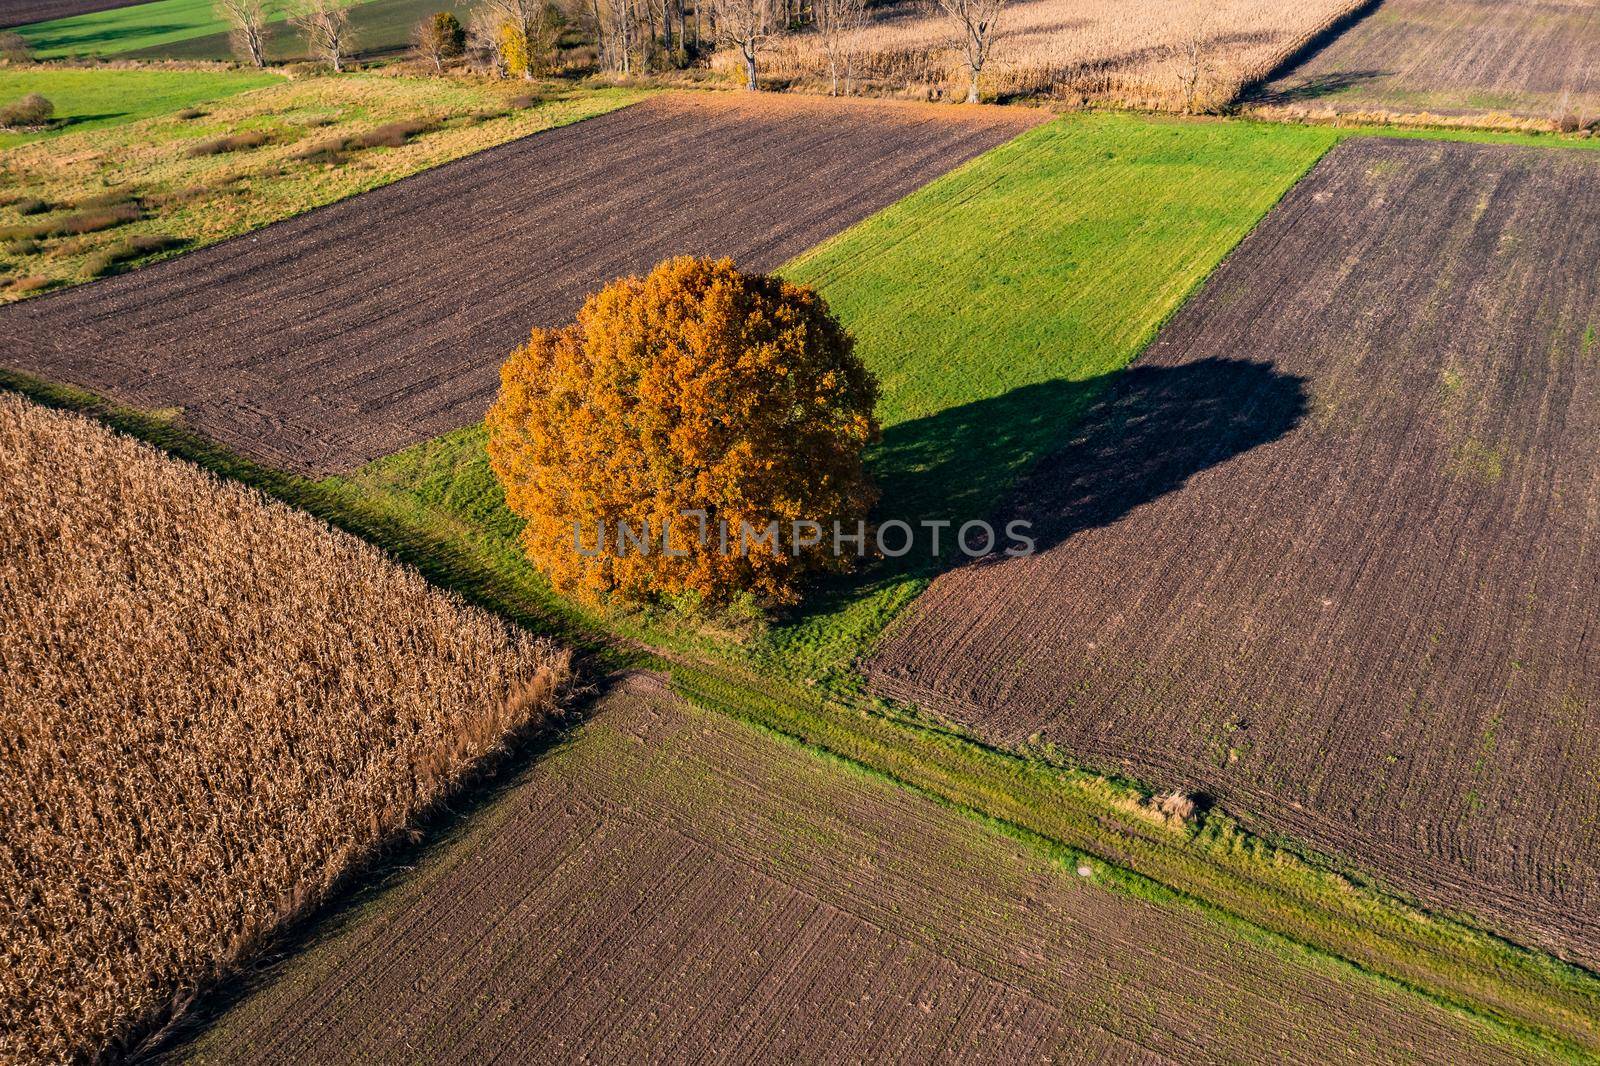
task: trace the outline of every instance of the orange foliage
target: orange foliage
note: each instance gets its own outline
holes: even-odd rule
[[[562,591],[593,602],[612,596],[639,602],[690,596],[714,607],[747,593],[763,604],[793,604],[807,575],[848,568],[855,548],[836,555],[831,534],[837,520],[852,534],[878,495],[862,469],[862,451],[880,435],[873,413],[878,386],[853,351],[853,341],[814,291],[770,276],[740,274],[730,261],[682,257],[663,262],[646,277],[621,278],[589,298],[574,324],[558,330],[535,329],[502,368],[500,393],[488,416],[489,456],[512,509],[527,521],[522,540],[529,557]],[[654,548],[621,550],[616,533],[619,521],[637,533],[648,524]],[[825,531],[821,544],[796,547],[793,522],[818,521]],[[758,531],[777,521],[781,542],[740,540],[742,525]],[[705,539],[699,517],[683,515],[687,509],[706,512]],[[729,528],[728,551],[722,551],[719,525]],[[664,527],[669,533],[673,557],[662,552]]]

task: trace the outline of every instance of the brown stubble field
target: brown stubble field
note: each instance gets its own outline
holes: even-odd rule
[[[1288,4],[1275,0],[1107,0],[1019,0],[1004,9],[983,84],[984,91],[999,98],[1042,96],[1072,104],[1180,111],[1216,109],[1230,103],[1245,86],[1259,80],[1335,22],[1361,6],[1362,0],[1315,0]],[[961,100],[966,90],[965,69],[949,19],[913,0],[869,6],[865,28],[847,38],[854,84],[877,92],[927,92]],[[826,92],[830,70],[818,34],[802,33],[777,38],[768,45],[764,75]],[[742,60],[729,50],[716,56],[713,65],[731,72]]]
[[[0,308],[5,366],[100,391],[132,406],[178,410],[186,424],[253,458],[312,474],[334,473],[479,420],[493,394],[500,362],[531,327],[569,320],[587,294],[616,276],[643,271],[673,253],[733,255],[745,269],[770,269],[1047,116],[1027,109],[943,109],[925,105],[680,93],[516,141],[236,239],[109,280]]]
[[[199,1062],[546,1061],[1222,1061],[1248,1052],[1275,1061],[1407,1061],[1418,1048],[1451,1061],[1504,1062],[1513,1055],[1459,1016],[1298,952],[1245,936],[1188,906],[1136,899],[1098,883],[1104,868],[1061,866],[893,784],[853,772],[722,715],[681,702],[654,675],[636,673],[605,694],[584,725],[466,832],[225,1016],[182,1057]]]
[[[0,1061],[13,1062],[95,1061],[127,1051],[204,986],[258,949],[285,922],[301,916],[387,840],[448,795],[512,734],[546,722],[568,673],[567,654],[439,591],[358,539],[76,415],[47,410],[0,392],[0,810]]]
[[[1374,11],[1301,64],[1265,85],[1251,103],[1269,116],[1332,115],[1488,120],[1505,125],[1529,124],[1584,126],[1600,121],[1600,6],[1589,0],[1384,0]]]
[[[999,743],[1036,746],[1216,798],[1231,811],[1353,861],[1430,904],[1463,909],[1516,936],[1592,964],[1600,960],[1600,544],[1600,214],[1600,161],[1588,154],[1360,138],[1340,145],[1269,216],[1165,330],[1062,453],[1042,465],[1017,495],[1016,514],[1035,520],[1044,551],[1028,559],[983,561],[942,575],[875,652],[867,667],[877,690],[946,712]],[[1181,393],[1211,381],[1237,382],[1237,402],[1196,413]]]

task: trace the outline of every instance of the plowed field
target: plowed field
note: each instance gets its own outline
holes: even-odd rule
[[[675,253],[733,255],[746,268],[769,269],[1041,119],[1040,111],[697,94],[666,97],[514,142],[254,233],[134,272],[0,309],[0,359],[15,369],[95,389],[136,407],[178,409],[187,424],[254,458],[315,474],[338,471],[480,419],[497,384],[498,365],[533,324],[555,324],[572,316],[588,293],[619,274],[638,272]]]
[[[1130,897],[1050,861],[906,790],[819,760],[808,752],[671,697],[654,677],[637,675],[611,693],[569,746],[544,761],[466,835],[228,1016],[193,1050],[200,1061],[808,1061],[1212,1061],[1248,1055],[1275,1061],[1410,1061],[1420,1049],[1450,1061],[1502,1061],[1510,1055],[1465,1020],[1422,1000],[1219,925],[1200,910]]]
[[[1042,551],[1031,558],[981,561],[941,576],[881,645],[868,667],[878,689],[948,712],[999,743],[1056,743],[1063,753],[1218,797],[1232,810],[1352,859],[1431,903],[1467,909],[1508,932],[1592,962],[1600,958],[1600,374],[1600,161],[1584,153],[1361,138],[1339,146],[1266,218],[1078,429],[1077,439],[1028,478],[1014,508],[1035,523]]]
[[[144,0],[0,0],[0,28],[18,26],[129,6],[139,3]]]
[[[1493,114],[1556,121],[1567,115],[1586,123],[1600,118],[1600,6],[1589,0],[1385,0],[1377,9],[1303,63],[1267,85],[1257,98],[1262,105],[1319,111],[1441,115]]]

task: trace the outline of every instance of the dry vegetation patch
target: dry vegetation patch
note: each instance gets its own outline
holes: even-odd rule
[[[1275,0],[1219,0],[1201,4],[1191,0],[1029,0],[1006,7],[983,90],[1000,97],[1043,95],[1073,102],[1170,110],[1214,108],[1232,100],[1243,86],[1261,78],[1331,23],[1359,5],[1360,0],[1310,0],[1302,5]],[[949,21],[908,0],[869,10],[868,25],[849,40],[858,83],[875,90],[962,98],[966,76],[953,42]],[[763,60],[763,75],[826,89],[828,64],[816,33],[775,40]],[[717,66],[735,63],[737,54],[718,53]]]
[[[550,714],[567,672],[566,654],[434,589],[375,549],[249,489],[229,484],[89,421],[0,394],[0,801],[7,813],[0,863],[0,1059],[55,1061],[124,1046],[195,989],[253,950],[276,925],[314,902],[351,866],[443,795],[508,735]]]

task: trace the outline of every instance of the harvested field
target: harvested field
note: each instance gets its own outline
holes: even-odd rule
[[[118,8],[133,6],[144,0],[4,0],[0,5],[0,28],[14,27]]]
[[[1314,0],[1299,4],[1270,0],[1082,0],[1024,0],[1006,7],[981,88],[996,97],[1045,96],[1074,103],[1178,111],[1217,108],[1233,100],[1243,86],[1262,78],[1342,16],[1359,7],[1363,0]],[[866,26],[848,40],[857,87],[879,92],[918,92],[964,100],[967,74],[950,20],[911,0],[870,7]],[[818,35],[810,33],[778,37],[766,48],[762,76],[826,90],[829,66]],[[714,58],[714,66],[742,78],[742,61],[736,51],[724,50]]]
[[[1506,1062],[1517,1055],[1471,1022],[1398,990],[1215,920],[1189,905],[1139,899],[1109,887],[1112,872],[1092,864],[1087,877],[892,784],[845,768],[723,716],[674,699],[652,675],[635,675],[609,693],[570,744],[547,758],[466,832],[229,1014],[188,1053],[200,1062],[543,1061],[1214,1061],[1258,1056],[1271,1061],[1410,1061],[1422,1050],[1441,1061]]]
[[[542,722],[567,671],[564,653],[434,589],[377,550],[298,512],[76,416],[39,408],[0,393],[0,765],[0,974],[0,1061],[83,1062],[132,1045],[193,993],[257,948],[282,922],[301,913],[386,839],[443,797],[511,732]]]
[[[497,384],[498,365],[532,325],[566,321],[597,286],[677,253],[732,255],[746,268],[767,270],[1042,118],[1034,111],[702,95],[666,97],[500,147],[256,233],[96,284],[0,309],[6,366],[95,389],[138,407],[180,407],[185,423],[250,456],[311,473],[338,471],[480,419]]]
[[[1468,116],[1502,125],[1555,124],[1577,129],[1600,121],[1600,7],[1591,0],[1385,0],[1372,13],[1301,64],[1269,83],[1255,96],[1254,104],[1265,111],[1296,116],[1336,115],[1457,118]]]
[[[1599,160],[1587,153],[1360,138],[1340,145],[1262,223],[1078,428],[1075,441],[1033,473],[1015,499],[1017,515],[1033,519],[1043,550],[1032,558],[982,561],[941,576],[883,642],[868,665],[876,689],[947,712],[998,743],[1058,745],[1061,753],[1219,799],[1231,810],[1352,860],[1430,903],[1471,911],[1504,932],[1594,964],[1600,957],[1600,650],[1595,641],[1600,513],[1600,275]]]

